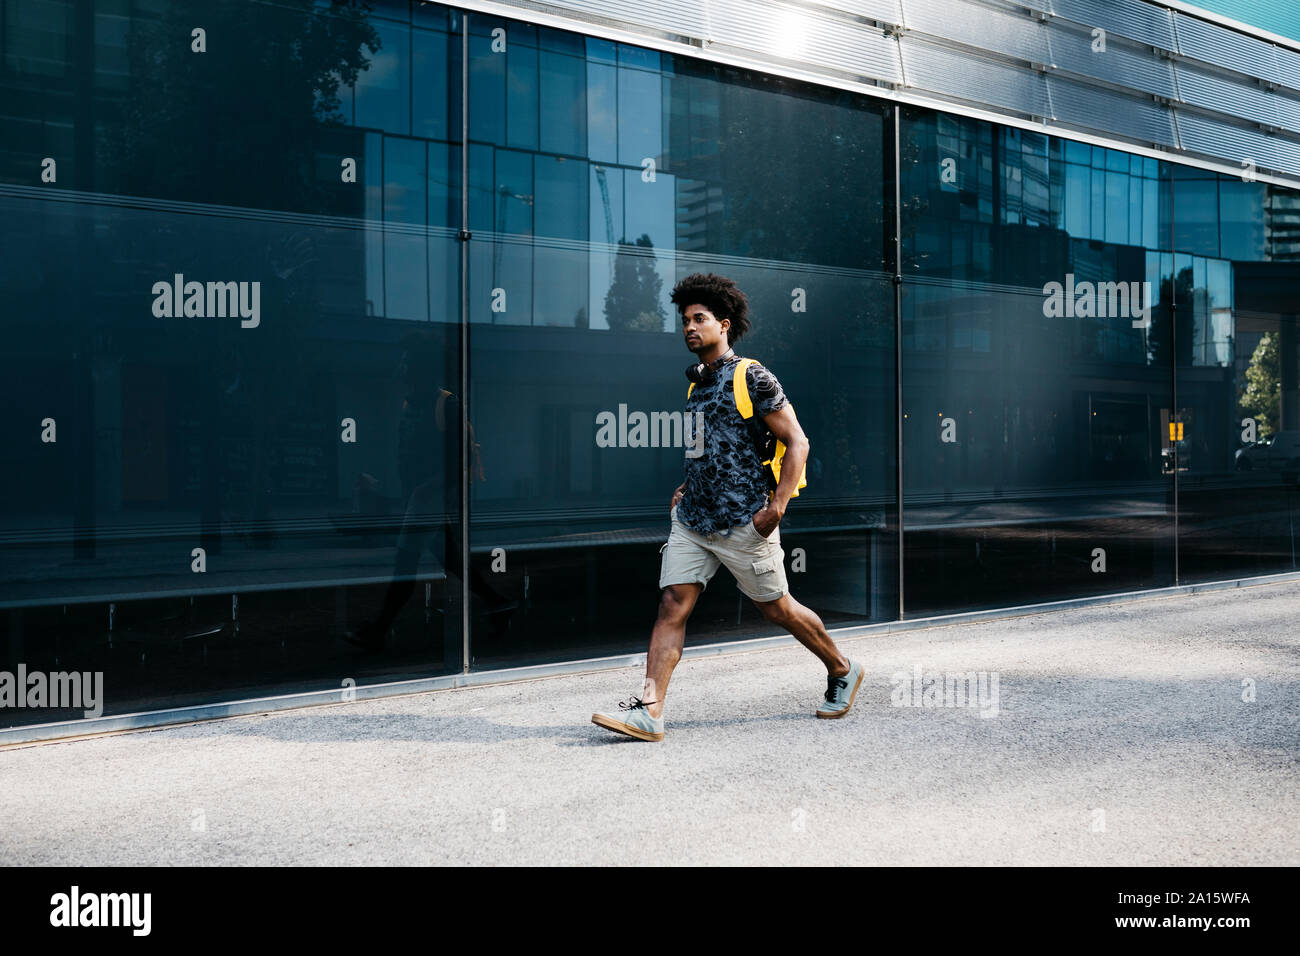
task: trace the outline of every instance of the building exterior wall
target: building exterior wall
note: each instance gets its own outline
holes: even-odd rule
[[[666,52],[686,53],[910,103],[969,113],[1000,122],[1070,136],[1097,137],[1101,143],[1163,157],[1167,154],[1237,175],[1243,168],[1291,186],[1300,185],[1300,41],[1247,26],[1178,0],[781,0],[664,0],[655,4],[632,4],[617,0],[467,0],[470,8],[565,27],[579,26],[615,39],[648,44]]]
[[[692,12],[727,6],[662,4],[644,43],[609,38],[636,25],[592,19],[560,28],[523,3],[510,16],[431,3],[71,2],[0,0],[0,323],[5,343],[0,446],[0,672],[102,672],[107,715],[644,651],[656,609],[659,554],[685,449],[638,441],[628,418],[683,410],[688,362],[668,292],[692,271],[725,273],[748,293],[755,325],[739,349],[777,374],[812,444],[804,488],[781,527],[792,591],[832,628],[1294,570],[1299,454],[1284,453],[1300,425],[1296,329],[1300,264],[1300,168],[1289,167],[1294,130],[1257,131],[1276,160],[1241,169],[1239,154],[1189,151],[1184,118],[1247,127],[1257,118],[1138,98],[1105,79],[1043,75],[1047,125],[1004,104],[894,85],[791,77],[791,61],[774,53],[771,73],[726,60],[764,53],[760,25],[729,56],[694,45]],[[692,645],[777,633],[723,572],[709,584],[687,629]],[[974,55],[913,17],[888,36],[869,2],[854,22],[908,59],[909,43]],[[338,638],[380,615],[395,610],[387,652],[361,658]],[[0,727],[79,718],[77,708],[0,706]],[[1185,46],[1163,63],[1173,84],[1197,69],[1226,83],[1250,78],[1193,60]],[[1033,29],[1077,34],[1084,5],[1060,1]],[[1021,70],[1013,50],[971,72],[980,81]],[[1099,126],[1064,129],[1063,89]],[[1165,116],[1175,141],[1122,141]],[[1253,80],[1266,105],[1293,95]],[[600,431],[602,412],[619,422],[613,444]]]

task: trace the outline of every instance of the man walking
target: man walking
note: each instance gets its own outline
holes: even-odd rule
[[[696,273],[681,280],[670,295],[681,315],[684,341],[700,362],[686,373],[694,384],[687,402],[686,422],[703,420],[703,434],[688,442],[684,483],[674,491],[670,505],[671,533],[662,553],[658,618],[653,628],[642,695],[619,704],[620,711],[593,714],[593,724],[646,741],[663,740],[663,710],[669,679],[682,654],[686,623],[701,593],[720,565],[725,564],[737,583],[770,622],[786,628],[828,668],[827,690],[815,716],[834,719],[848,714],[862,679],[862,666],[841,655],[817,614],[797,602],[789,593],[778,525],[800,481],[810,445],[777,379],[763,366],[751,363],[744,374],[754,413],[786,447],[776,488],[772,490],[761,455],[737,406],[734,380],[739,358],[732,348],[750,328],[747,297],[730,278]]]

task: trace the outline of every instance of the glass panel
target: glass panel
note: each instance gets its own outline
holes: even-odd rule
[[[518,148],[536,150],[538,145],[538,59],[536,49],[519,41],[509,57],[507,83],[507,113],[508,145]]]
[[[367,69],[359,73],[355,87],[356,101],[356,125],[381,130],[390,133],[409,134],[411,125],[411,29],[407,26],[376,19],[372,23],[381,45],[373,55]]]
[[[832,627],[895,618],[898,604],[891,106],[861,96],[436,4],[214,6],[188,0],[111,16],[76,4],[11,1],[0,10],[5,114],[0,120],[0,322],[6,343],[0,438],[8,484],[0,508],[0,620],[7,636],[1,670],[104,672],[104,714],[453,672],[462,669],[463,614],[470,613],[474,668],[644,651],[653,619],[670,494],[687,466],[685,347],[671,289],[690,273],[724,274],[745,291],[753,324],[736,351],[770,366],[811,442],[806,485],[781,522],[790,591]],[[1294,569],[1300,481],[1300,192],[910,106],[902,124],[904,409],[909,617]],[[724,567],[715,572],[688,625],[694,643],[776,634]],[[460,523],[461,255],[469,271],[471,529]],[[238,64],[217,95],[184,43],[194,22],[241,39]],[[463,25],[469,23],[470,144],[460,143]],[[84,709],[5,709],[1,722],[49,722]],[[461,608],[460,548],[469,529],[471,608]],[[382,636],[384,651],[364,657],[337,639]],[[462,190],[472,238],[460,243]]]
[[[607,42],[564,43],[558,30],[541,32],[541,152],[523,153],[491,135],[472,147],[470,278],[472,416],[485,478],[472,486],[472,666],[481,668],[645,650],[655,617],[661,554],[670,526],[667,502],[684,475],[687,350],[670,290],[689,273],[713,271],[731,277],[748,296],[754,324],[736,351],[771,366],[811,442],[806,489],[791,502],[781,526],[791,590],[830,627],[896,616],[893,289],[885,271],[887,107],[769,77],[761,86],[739,80],[727,69]],[[776,632],[723,567],[712,577],[689,622],[690,641],[702,643]],[[473,13],[473,33],[504,30],[508,71],[516,22]],[[816,178],[792,174],[816,165]]]
[[[1218,174],[1197,168],[1175,165],[1174,178],[1177,200],[1174,213],[1174,247],[1178,252],[1214,257],[1219,255]]]
[[[266,4],[213,5],[191,0],[129,17],[126,43],[109,77],[89,62],[67,61],[69,91],[104,80],[110,86],[83,103],[49,88],[51,51],[93,49],[76,33],[94,18],[74,16],[58,23],[56,37],[8,31],[9,70],[0,80],[8,112],[42,115],[68,134],[61,147],[18,127],[0,155],[0,330],[6,343],[0,385],[0,445],[7,490],[0,500],[0,671],[103,672],[102,714],[111,714],[433,675],[461,669],[462,628],[456,568],[459,415],[449,390],[458,390],[460,145],[359,130],[351,121],[351,90],[329,84],[356,69],[361,124],[406,130],[410,115],[410,26],[340,7],[297,10]],[[458,129],[460,68],[440,35],[425,35],[420,74],[444,91],[420,103],[423,131]],[[205,23],[209,38],[239,36],[241,69],[224,72],[218,95],[184,43],[194,23]],[[87,707],[6,708],[0,726],[81,717]],[[34,155],[75,156],[39,194],[30,189]],[[367,629],[389,635],[384,653],[364,657],[338,638]]]
[[[413,135],[430,140],[446,140],[450,136],[449,119],[458,119],[459,101],[449,102],[448,64],[453,54],[459,63],[460,50],[460,33],[434,32],[415,29],[412,33],[413,107]],[[459,135],[458,126],[455,133]]]
[[[1063,149],[1043,149],[1026,136],[1003,136],[989,123],[910,108],[902,112],[904,286],[902,303],[905,520],[905,613],[912,617],[1172,584],[1172,477],[1162,474],[1159,413],[1170,404],[1171,359],[1153,354],[1168,326],[1151,302],[1160,284],[1151,251],[1116,239],[1147,233],[1144,205],[1128,206],[1135,174],[1127,158],[1065,144]],[[1008,181],[1007,169],[1025,169],[1030,149],[1048,191],[1063,195],[1047,218],[1009,216],[1006,207],[1021,201],[1011,189],[990,194],[997,224],[972,221],[965,199],[986,167],[995,170],[994,184]]]
[[[587,106],[585,100],[585,89],[587,78],[587,65],[581,57],[543,51],[540,57],[542,130],[542,149],[547,152],[575,156],[587,155],[585,150]]]
[[[471,140],[504,144],[506,131],[506,66],[511,52],[508,45],[503,47],[504,34],[493,34],[488,18],[470,16],[469,55],[469,132]],[[536,58],[536,51],[526,51],[522,55],[530,59]]]
[[[1262,261],[1271,257],[1269,246],[1275,246],[1280,238],[1278,226],[1283,224],[1285,217],[1270,222],[1271,214],[1260,214],[1271,207],[1269,185],[1257,182],[1247,182],[1224,178],[1220,183],[1221,218],[1220,223],[1220,248],[1224,260]],[[1274,196],[1285,197],[1286,193],[1275,191]]]
[[[1295,569],[1296,531],[1300,516],[1300,342],[1295,331],[1300,304],[1300,191],[1186,168],[1174,179],[1174,219],[1179,239],[1175,284],[1178,310],[1178,400],[1182,437],[1176,444],[1179,465],[1179,564],[1181,581],[1205,581]]]
[[[617,81],[618,71],[611,67],[589,60],[587,64],[587,76],[586,95],[587,111],[588,154],[591,160],[616,162],[618,154],[617,139]]]
[[[385,314],[391,318],[424,319],[428,318],[428,283],[424,265],[427,255],[426,217],[428,206],[428,187],[425,160],[426,145],[424,141],[386,137],[384,145],[384,171],[383,194],[384,221],[391,226],[385,229]],[[403,224],[418,228],[403,229]]]

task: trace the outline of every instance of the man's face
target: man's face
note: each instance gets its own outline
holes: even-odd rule
[[[682,311],[682,324],[683,334],[688,348],[698,355],[720,347],[725,351],[727,344],[727,331],[730,325],[730,320],[726,319],[719,320],[701,304],[691,304]]]

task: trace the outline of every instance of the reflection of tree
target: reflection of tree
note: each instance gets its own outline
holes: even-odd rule
[[[633,244],[621,239],[614,266],[613,278],[605,299],[604,314],[611,330],[626,331],[632,330],[663,331],[665,317],[660,302],[662,278],[655,269],[656,258],[653,254],[653,246],[648,234],[642,234]],[[638,250],[648,250],[649,254]]]
[[[1280,400],[1281,388],[1280,355],[1276,333],[1269,332],[1262,336],[1252,356],[1245,374],[1246,384],[1239,398],[1242,413],[1255,419],[1257,426],[1257,437],[1262,439],[1276,431],[1280,421]]]
[[[1148,337],[1148,360],[1155,368],[1167,368],[1170,358],[1171,307],[1177,322],[1177,367],[1188,367],[1192,364],[1194,325],[1193,302],[1193,270],[1189,267],[1180,271],[1173,282],[1169,277],[1161,278],[1159,295],[1152,309],[1152,319]]]
[[[133,17],[127,43],[130,87],[100,140],[100,166],[114,189],[133,195],[310,212],[324,211],[335,190],[332,179],[319,179],[315,163],[325,141],[324,127],[341,124],[339,87],[354,85],[359,71],[370,66],[361,49],[379,50],[380,38],[369,20],[370,0],[334,0],[326,5],[308,0],[282,0],[276,4],[211,4],[203,0],[164,3],[157,18]],[[206,52],[192,52],[191,30],[200,27],[206,31]]]

